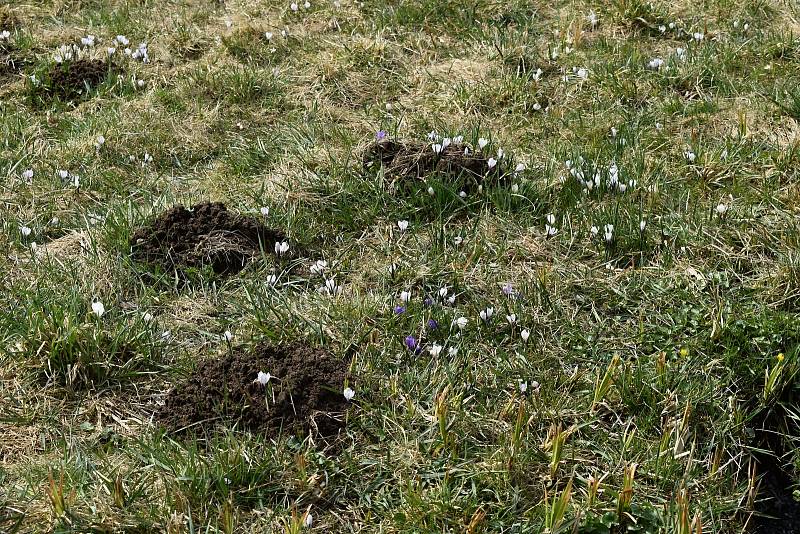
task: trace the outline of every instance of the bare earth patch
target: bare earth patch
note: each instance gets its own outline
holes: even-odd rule
[[[430,144],[417,141],[380,140],[369,146],[364,152],[363,161],[365,167],[371,169],[383,166],[385,175],[394,180],[417,180],[436,173],[453,179],[462,178],[476,183],[503,175],[499,164],[491,165],[487,155],[476,151],[462,143],[452,143],[443,148],[437,153],[432,149]]]
[[[156,265],[167,271],[210,266],[216,274],[231,274],[241,271],[245,265],[259,255],[261,250],[272,251],[275,242],[283,242],[286,238],[282,232],[270,229],[255,218],[244,216],[228,210],[223,203],[200,203],[187,210],[184,206],[176,206],[160,215],[149,225],[136,231],[131,239],[132,257],[138,261]]]
[[[326,351],[299,344],[285,346],[259,345],[252,352],[232,351],[218,359],[205,361],[182,383],[177,385],[168,395],[164,406],[157,411],[156,418],[162,425],[173,431],[209,428],[218,423],[237,424],[246,429],[268,433],[273,433],[280,430],[306,432],[310,431],[316,435],[329,436],[336,434],[343,425],[342,415],[347,403],[343,396],[344,385],[347,374],[347,364]],[[271,377],[265,385],[257,381],[259,372],[270,373]]]

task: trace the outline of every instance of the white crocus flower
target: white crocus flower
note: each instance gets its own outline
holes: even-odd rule
[[[257,378],[253,381],[263,386],[267,385],[273,376],[271,374],[267,372],[259,371],[257,375]]]
[[[105,313],[105,308],[102,302],[98,300],[94,300],[91,304],[91,308],[92,312],[99,318]]]
[[[487,322],[491,319],[494,314],[494,310],[493,307],[487,307],[487,308],[483,310],[479,313],[480,317],[483,321]]]
[[[435,343],[429,347],[429,352],[431,356],[436,357],[439,355],[443,347],[440,345]]]
[[[480,138],[478,141],[478,145],[481,150],[487,146],[489,142],[488,140],[484,138]]]
[[[517,323],[517,319],[516,315],[512,313],[513,314],[507,315],[506,314],[506,318],[507,322],[511,325],[515,325]]]
[[[336,282],[334,278],[330,278],[325,281],[325,286],[328,293],[332,295],[336,295],[339,291],[339,287]]]
[[[409,223],[407,220],[401,220],[397,222],[397,224],[398,228],[402,231],[406,231],[408,229]]]
[[[488,159],[487,164],[488,168],[491,169],[495,167],[497,163],[497,160],[494,158],[492,157]]]
[[[530,331],[526,329],[525,329],[521,331],[520,335],[524,343],[528,341],[530,335]]]
[[[276,254],[281,255],[285,254],[289,249],[289,245],[288,242],[284,241],[282,242],[276,242],[275,245],[274,249]]]
[[[343,394],[345,400],[349,402],[353,399],[355,395],[355,391],[349,387],[348,387],[344,389]]]
[[[323,260],[317,260],[310,268],[311,274],[319,274],[323,273],[328,266],[327,261]]]
[[[25,226],[20,226],[19,228],[20,232],[23,237],[27,237],[31,235],[32,231],[33,230],[29,227]]]
[[[613,239],[614,224],[606,224],[604,227],[604,236],[606,241],[610,243]]]
[[[230,330],[226,330],[223,334],[224,339],[228,342],[232,341],[233,337],[233,335],[231,331]]]
[[[547,236],[554,236],[559,230],[553,226],[555,223],[555,216],[552,214],[548,214],[546,217],[546,222],[545,227]]]
[[[410,301],[412,296],[410,291],[402,291],[400,294],[400,298],[402,302],[407,303]]]
[[[462,330],[466,327],[468,323],[468,319],[467,318],[462,316],[454,320],[453,323],[461,330]]]

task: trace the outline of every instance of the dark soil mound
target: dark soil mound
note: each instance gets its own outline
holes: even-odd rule
[[[65,101],[70,101],[78,99],[86,95],[88,91],[102,84],[110,74],[118,72],[118,68],[112,63],[97,59],[79,59],[59,64],[54,64],[47,74],[45,88],[49,96],[59,98]]]
[[[760,481],[758,498],[760,501],[756,506],[760,515],[753,518],[750,533],[755,534],[800,534],[800,504],[793,498],[793,481],[788,473],[775,457],[761,454],[758,464],[763,476]]]
[[[266,252],[274,252],[275,242],[283,242],[286,238],[282,232],[269,229],[256,219],[231,212],[221,203],[200,203],[188,209],[180,205],[172,208],[162,214],[149,225],[136,231],[131,239],[132,256],[135,260],[157,265],[168,271],[210,266],[216,274],[231,274],[241,271],[247,263],[259,255],[262,248]]]
[[[169,430],[178,431],[194,427],[204,428],[217,422],[231,424],[236,423],[243,428],[270,433],[282,428],[291,432],[311,432],[325,437],[334,436],[343,425],[342,414],[347,404],[343,394],[348,365],[325,351],[298,344],[286,346],[260,345],[251,353],[233,352],[219,359],[202,362],[186,381],[173,389],[168,395],[165,404],[156,414],[156,418]],[[269,373],[273,376],[265,386],[255,380],[260,372]]]
[[[366,169],[382,165],[386,176],[396,179],[418,179],[436,173],[456,178],[466,178],[478,182],[488,178],[502,175],[499,163],[491,169],[488,162],[491,156],[476,151],[461,143],[451,143],[439,153],[433,151],[430,144],[419,142],[403,142],[392,140],[382,140],[374,143],[367,148],[363,156],[363,162]],[[470,151],[465,154],[467,147]]]
[[[791,461],[783,456],[788,447],[781,437],[781,432],[788,430],[768,416],[762,423],[760,428],[756,430],[756,441],[759,445],[758,453],[754,454],[757,464],[757,474],[760,478],[755,508],[758,514],[751,519],[749,532],[753,534],[800,534],[800,503],[794,499],[793,493],[795,482]]]

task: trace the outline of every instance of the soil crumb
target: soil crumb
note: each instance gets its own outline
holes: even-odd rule
[[[343,394],[348,365],[324,350],[300,344],[281,346],[259,345],[251,352],[232,351],[223,357],[202,362],[188,378],[169,392],[164,405],[156,412],[156,419],[166,428],[174,432],[181,432],[187,429],[205,429],[217,424],[238,424],[240,428],[272,434],[280,430],[305,434],[309,432],[322,437],[333,437],[343,426],[343,416],[347,403]],[[269,373],[270,377],[266,384],[257,381],[260,373]]]
[[[135,260],[156,265],[167,271],[182,271],[187,268],[199,268],[210,266],[216,274],[236,274],[261,253],[262,247],[265,252],[274,253],[275,242],[285,242],[286,236],[281,232],[267,228],[257,219],[229,211],[224,204],[216,202],[207,202],[194,205],[191,209],[178,205],[164,212],[149,225],[137,230],[131,238],[132,255]]]
[[[478,183],[503,174],[500,163],[490,166],[491,156],[475,150],[463,143],[452,143],[442,148],[440,152],[435,152],[430,144],[422,142],[405,142],[384,139],[374,143],[365,150],[363,160],[365,168],[371,169],[383,166],[385,175],[393,179],[419,179],[435,173],[454,179],[465,179]]]

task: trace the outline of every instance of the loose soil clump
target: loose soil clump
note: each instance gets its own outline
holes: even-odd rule
[[[156,419],[169,430],[179,432],[194,428],[203,429],[218,423],[235,424],[242,428],[271,434],[281,430],[306,434],[310,432],[321,437],[333,437],[343,426],[343,416],[347,403],[343,394],[348,365],[324,350],[299,344],[285,346],[259,345],[252,352],[232,351],[223,357],[202,362],[188,378],[169,392],[164,405],[156,412]],[[256,380],[259,372],[270,373],[271,377],[265,385]]]
[[[752,518],[748,532],[752,534],[800,534],[800,503],[794,497],[793,492],[796,482],[796,474],[786,453],[791,445],[782,440],[781,433],[788,431],[794,433],[796,429],[789,430],[780,422],[780,418],[773,414],[772,417],[756,416],[756,439],[758,446],[754,455],[756,462],[756,472],[760,479],[758,483],[758,494],[755,506],[758,515]],[[796,400],[787,394],[788,405],[793,406]]]
[[[75,101],[85,97],[88,92],[102,84],[109,76],[121,72],[120,68],[111,62],[98,59],[79,59],[61,63],[56,63],[47,71],[43,85],[43,89],[47,96],[69,102]]]
[[[758,511],[761,515],[753,518],[751,532],[753,534],[800,534],[800,503],[794,499],[793,492],[794,483],[791,476],[777,458],[767,454],[760,454],[758,464],[762,477],[759,484],[758,498],[760,502],[757,504]]]
[[[240,271],[251,261],[260,255],[262,249],[267,252],[273,252],[275,242],[283,242],[287,238],[282,232],[268,228],[255,218],[245,216],[229,211],[224,204],[216,202],[207,202],[194,205],[191,209],[178,205],[161,214],[149,225],[136,231],[131,238],[132,255],[135,260],[155,265],[165,270],[183,272],[188,268],[211,267],[216,274],[234,274]]]
[[[405,142],[384,139],[374,143],[365,150],[363,157],[364,166],[369,169],[383,166],[385,175],[395,180],[409,180],[420,179],[435,173],[448,176],[453,179],[459,178],[480,183],[492,177],[502,176],[501,164],[489,167],[490,156],[474,150],[463,143],[452,143],[442,149],[440,153],[433,152],[430,144],[421,142]]]

